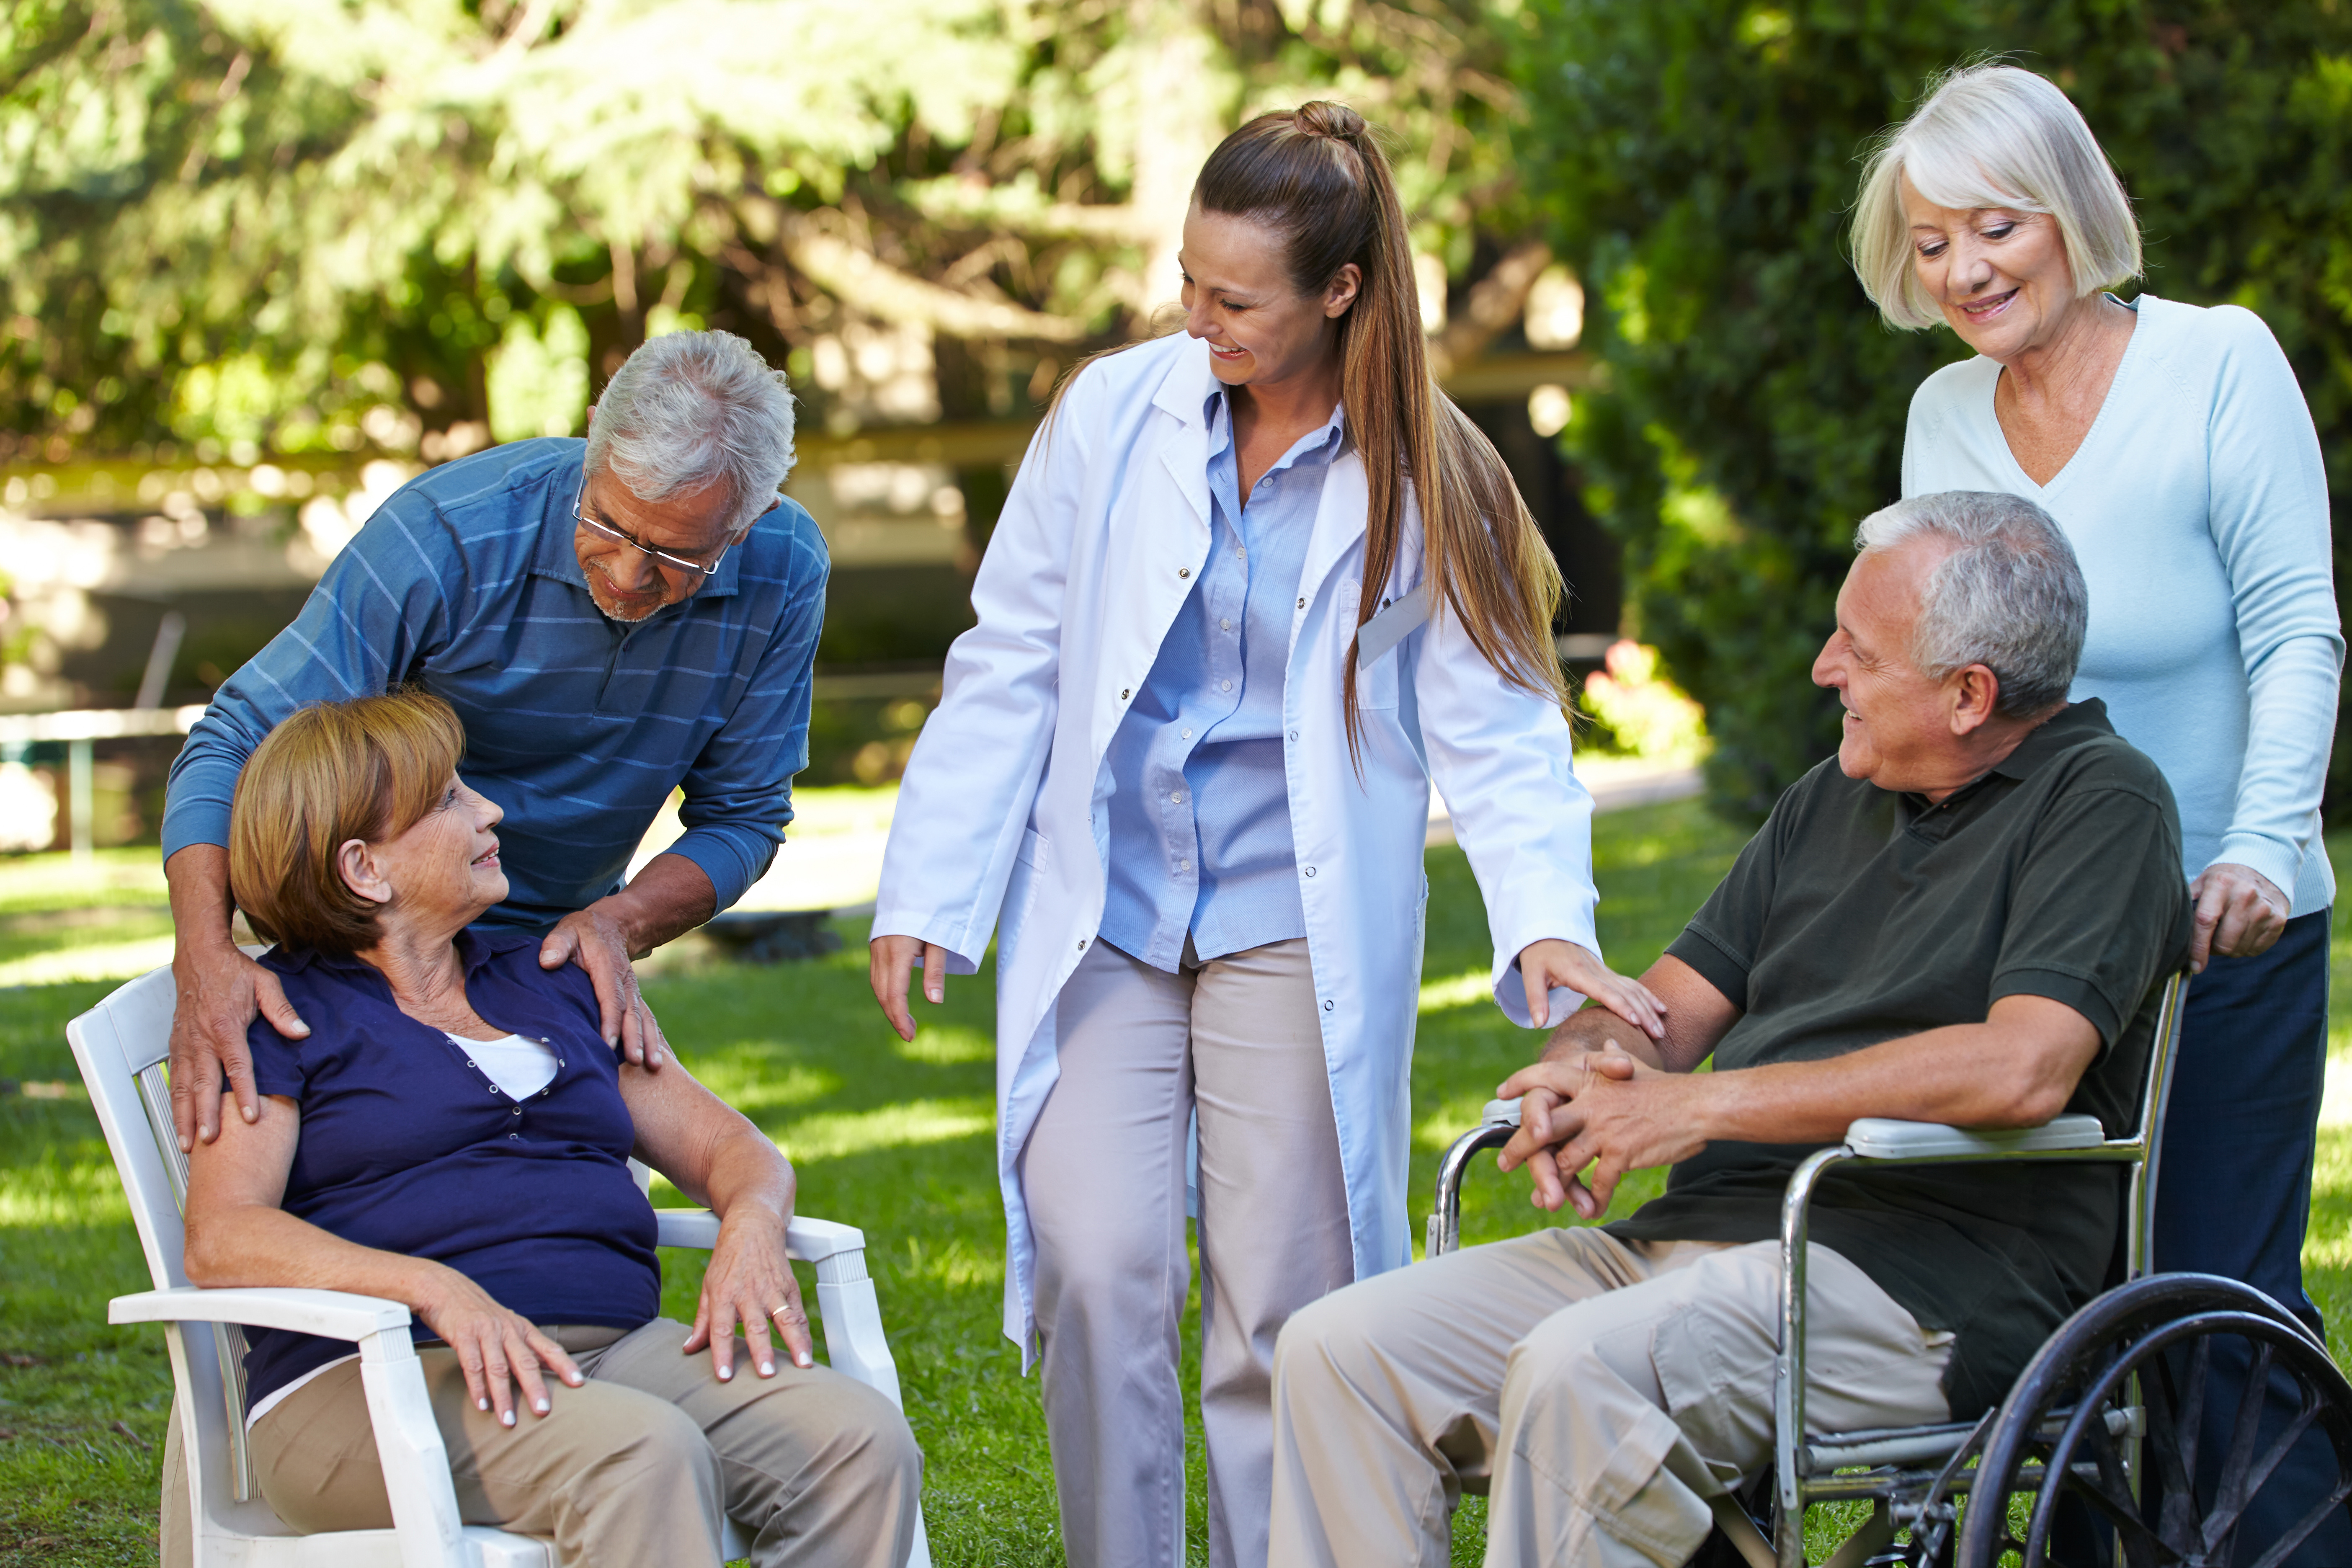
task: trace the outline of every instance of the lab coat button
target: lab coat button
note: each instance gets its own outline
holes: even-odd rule
[[[1080,939],[1076,944],[1077,950],[1083,952],[1087,944],[1086,939]]]
[[[1327,999],[1322,1003],[1323,1010],[1328,1012],[1334,1010],[1334,1001]]]
[[[1312,879],[1317,875],[1316,868],[1310,865],[1303,868],[1303,874],[1306,878]]]
[[[1119,695],[1122,701],[1129,699],[1130,695],[1130,689],[1122,689]]]
[[[1304,597],[1300,597],[1297,602],[1297,607],[1301,609],[1305,607],[1307,602]]]
[[[1191,573],[1189,567],[1180,567],[1178,573],[1180,579],[1189,579]]]

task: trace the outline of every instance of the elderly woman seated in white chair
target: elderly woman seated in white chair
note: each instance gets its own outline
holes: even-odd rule
[[[395,1299],[415,1312],[421,1361],[465,1520],[553,1537],[567,1564],[719,1563],[724,1515],[744,1528],[754,1564],[903,1564],[917,1521],[920,1459],[902,1415],[880,1393],[812,1363],[808,1323],[784,1247],[795,1176],[772,1142],[675,1065],[656,1074],[616,1061],[583,971],[540,968],[537,937],[472,933],[467,924],[507,893],[494,829],[503,813],[456,776],[464,737],[455,712],[435,697],[401,693],[308,708],[285,720],[253,753],[236,786],[230,844],[232,889],[252,926],[279,944],[266,959],[312,1029],[298,1040],[257,1019],[249,1034],[263,1112],[194,1150],[186,1212],[186,1274],[199,1286],[311,1286]],[[356,1360],[342,1342],[268,1330],[254,1332],[247,1364],[252,1466],[260,1490],[283,1521],[303,1531],[389,1527],[392,1521]],[[718,1214],[722,1223],[692,1327],[660,1317],[656,1216],[627,1167],[634,1153]]]

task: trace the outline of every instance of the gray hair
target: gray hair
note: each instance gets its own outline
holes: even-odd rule
[[[1911,661],[1934,681],[1975,663],[1990,667],[1999,681],[1996,712],[2014,719],[2038,713],[2066,699],[2079,662],[2087,623],[2087,589],[2072,546],[2046,511],[2032,501],[2005,492],[1950,491],[1906,499],[1863,520],[1856,533],[1856,549],[1863,552],[1888,551],[1924,536],[1952,547],[1927,576],[1912,637]]]
[[[630,355],[597,403],[585,456],[588,468],[607,467],[639,500],[656,501],[716,482],[725,484],[730,508],[730,538],[739,537],[772,505],[793,465],[794,403],[784,374],[770,367],[744,339],[720,331],[673,332],[649,340]]]
[[[1928,97],[1906,121],[1880,137],[1867,161],[1852,224],[1853,267],[1888,325],[1910,331],[1939,324],[1944,319],[1917,280],[1900,184],[1906,174],[1919,194],[1938,206],[1967,210],[1996,206],[2052,216],[2059,227],[2078,298],[2137,277],[2143,271],[2141,238],[2128,197],[2086,122],[2063,90],[2037,74],[1989,61],[1956,69],[1930,81]]]

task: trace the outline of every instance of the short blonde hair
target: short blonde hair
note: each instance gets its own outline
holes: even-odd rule
[[[337,868],[340,847],[352,839],[376,844],[406,831],[437,804],[463,753],[464,728],[453,709],[440,698],[415,690],[303,707],[282,721],[257,747],[240,773],[233,801],[229,841],[229,868],[232,895],[257,933],[290,948],[345,956],[376,941],[379,906],[351,890]]]
[[[2123,185],[2077,109],[2058,87],[2032,72],[1996,62],[1958,68],[1930,82],[1927,99],[1909,119],[1877,140],[1865,166],[1851,230],[1854,271],[1888,325],[1907,331],[1931,327],[1945,319],[1919,284],[1900,185],[1905,175],[1929,202],[1948,208],[2005,207],[2053,216],[2062,235],[2078,297],[2137,278],[2142,270],[2141,236]]]

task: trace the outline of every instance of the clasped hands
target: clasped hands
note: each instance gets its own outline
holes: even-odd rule
[[[1567,1204],[1583,1219],[1595,1221],[1607,1212],[1619,1182],[1628,1172],[1673,1163],[1699,1152],[1706,1142],[1697,1112],[1707,1086],[1705,1080],[1686,1073],[1670,1073],[1636,1058],[1611,1037],[1598,1048],[1566,1049],[1519,1070],[1498,1087],[1497,1097],[1521,1099],[1520,1127],[1501,1151],[1498,1163],[1506,1172],[1526,1165],[1532,1184],[1531,1202],[1549,1212]]]

